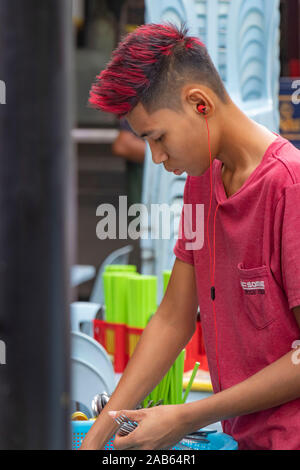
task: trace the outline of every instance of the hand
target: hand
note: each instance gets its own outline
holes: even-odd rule
[[[186,429],[182,416],[184,405],[166,405],[146,409],[136,410],[121,410],[117,412],[111,411],[107,413],[113,418],[119,417],[122,414],[127,416],[132,421],[136,421],[138,424],[137,428],[126,436],[120,436],[116,434],[113,446],[117,450],[141,450],[164,449],[170,448],[183,438],[191,429]]]

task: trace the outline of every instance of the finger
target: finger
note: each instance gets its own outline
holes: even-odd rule
[[[115,450],[127,450],[138,449],[139,447],[134,436],[132,435],[136,432],[134,431],[127,436],[120,436],[116,434],[113,444]]]
[[[121,410],[117,411],[109,411],[108,413],[113,419],[118,418],[122,416],[126,416],[130,421],[140,422],[142,419],[144,414],[142,410]]]

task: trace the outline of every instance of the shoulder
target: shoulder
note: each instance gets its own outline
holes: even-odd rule
[[[300,150],[289,141],[281,136],[276,146],[270,154],[267,165],[267,171],[265,175],[266,176],[271,187],[276,188],[277,199],[280,199],[289,189],[300,186]]]
[[[300,150],[296,147],[289,141],[282,137],[280,137],[279,144],[272,153],[273,158],[275,163],[274,168],[274,173],[278,173],[278,176],[282,175],[285,179],[287,183],[295,184],[296,183],[300,183]]]

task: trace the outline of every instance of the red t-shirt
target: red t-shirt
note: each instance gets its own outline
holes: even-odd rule
[[[215,224],[215,302],[218,339],[217,343],[221,386],[223,390],[243,381],[291,351],[293,342],[300,339],[300,330],[291,308],[300,305],[300,151],[284,138],[278,136],[268,148],[260,164],[236,193],[227,198],[222,179],[222,161],[215,159],[212,165],[213,189],[209,231],[210,247],[213,252],[213,222],[216,208],[219,203]],[[176,257],[195,266],[195,271],[202,328],[210,372],[214,391],[219,392],[216,346],[216,335],[212,302],[210,293],[211,279],[206,225],[210,199],[210,169],[199,177],[187,177],[184,193],[184,204],[190,204],[192,209],[193,231],[199,219],[195,219],[196,204],[204,206],[204,225],[201,229],[204,233],[197,238],[204,243],[196,249],[187,248],[188,237],[178,238],[174,251]],[[237,440],[240,449],[300,449],[300,398],[286,404],[267,410],[223,421],[223,430]],[[187,205],[184,207],[181,219],[182,224]]]

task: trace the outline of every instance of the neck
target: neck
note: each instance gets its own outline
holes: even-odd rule
[[[219,150],[216,157],[223,162],[223,171],[233,175],[239,175],[246,174],[250,172],[259,165],[265,152],[269,146],[277,137],[265,127],[249,118],[232,102],[225,107],[222,113],[220,122],[222,122],[222,136],[219,145]]]

